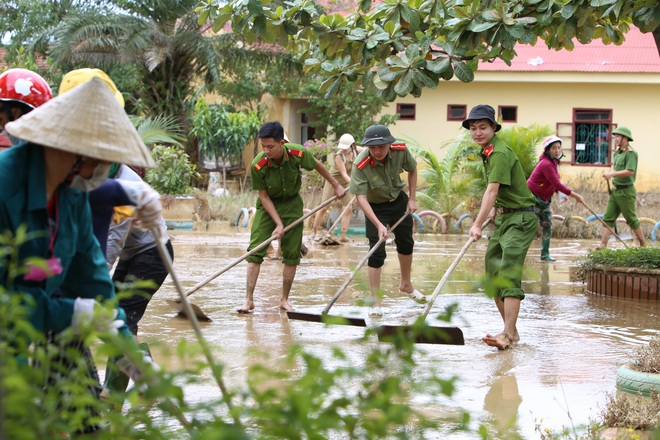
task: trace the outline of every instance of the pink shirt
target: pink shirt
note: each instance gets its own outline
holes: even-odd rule
[[[529,188],[534,195],[546,201],[550,199],[554,193],[560,191],[566,195],[570,195],[572,191],[560,182],[558,168],[558,161],[545,154],[539,157],[539,162],[532,173],[527,182]]]

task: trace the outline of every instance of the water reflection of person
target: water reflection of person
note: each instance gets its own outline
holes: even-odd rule
[[[510,355],[505,358],[501,356],[496,360],[501,362],[500,367],[495,374],[495,379],[484,399],[484,409],[490,413],[493,422],[493,426],[496,430],[498,435],[494,438],[521,438],[518,425],[518,411],[519,407],[522,402],[522,398],[519,393],[517,382],[515,374],[510,371],[513,366],[513,356]]]
[[[512,372],[497,378],[486,395],[484,401],[484,409],[491,414],[493,422],[493,426],[496,430],[499,438],[519,438],[518,413],[519,406],[522,402],[522,398],[519,393],[516,376]]]
[[[544,264],[540,266],[541,280],[541,289],[540,293],[544,295],[548,295],[550,293],[549,282],[549,272],[550,272],[548,264]]]

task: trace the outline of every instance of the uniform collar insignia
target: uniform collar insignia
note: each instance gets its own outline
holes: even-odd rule
[[[487,157],[490,157],[488,156],[492,155],[493,149],[493,144],[491,144],[489,145],[483,149],[483,153],[482,154]]]

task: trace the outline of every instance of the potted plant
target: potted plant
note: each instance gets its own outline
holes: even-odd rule
[[[576,274],[577,281],[586,282],[587,292],[626,299],[655,301],[660,300],[659,290],[660,286],[660,248],[656,247],[646,247],[648,248],[600,249],[590,253],[577,263],[578,268]]]

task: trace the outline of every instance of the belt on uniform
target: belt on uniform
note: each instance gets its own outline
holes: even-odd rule
[[[513,213],[518,212],[530,211],[534,211],[534,208],[532,207],[527,207],[525,208],[514,208],[516,209],[508,208],[502,208],[502,212],[505,214]]]
[[[614,185],[614,189],[617,190],[619,190],[629,188],[635,186],[631,184],[627,184],[629,185]]]

